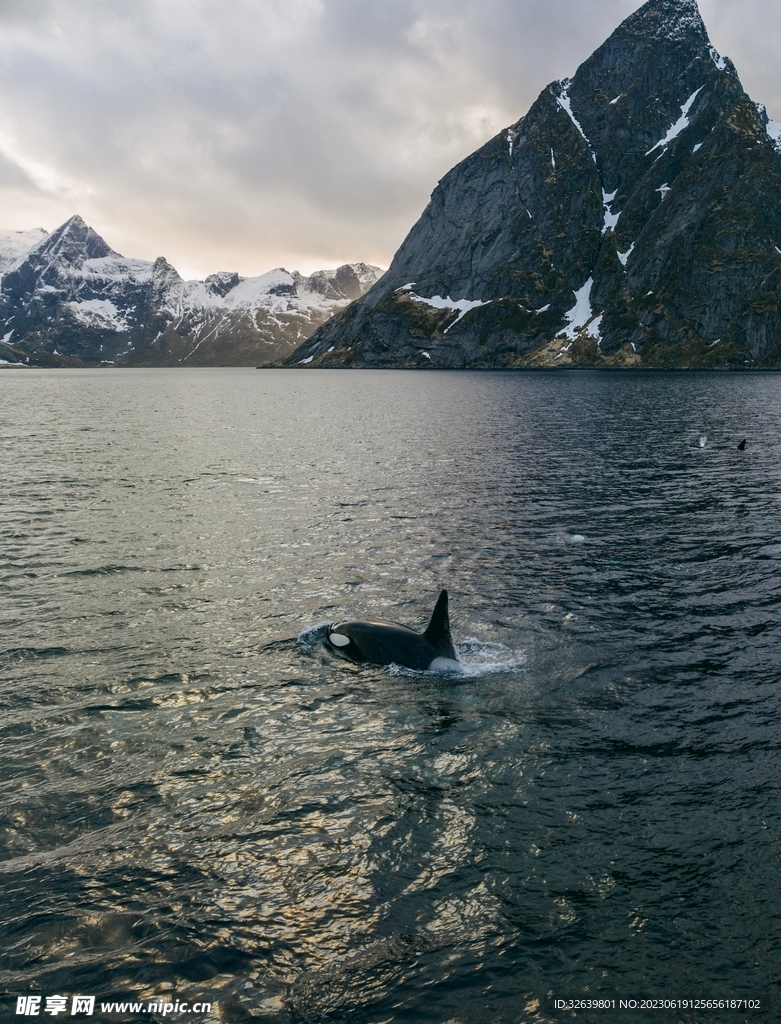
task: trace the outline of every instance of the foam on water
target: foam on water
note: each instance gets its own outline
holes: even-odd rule
[[[470,637],[455,645],[459,662],[449,662],[447,666],[422,672],[394,664],[382,667],[384,673],[394,676],[418,676],[422,675],[467,678],[474,678],[499,673],[517,670],[526,664],[527,658],[524,650],[514,649],[500,643],[486,642]]]
[[[305,629],[296,637],[296,647],[301,653],[310,654],[321,644],[325,637],[331,624],[331,620],[326,620]]]
[[[456,646],[461,664],[461,676],[476,677],[496,673],[513,671],[526,665],[527,659],[525,651],[513,648],[497,642],[487,642],[471,637]]]

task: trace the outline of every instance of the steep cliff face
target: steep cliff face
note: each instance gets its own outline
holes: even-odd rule
[[[781,366],[781,129],[745,94],[733,64],[712,47],[695,0],[651,0],[630,17],[569,79],[546,87],[527,114],[449,172],[433,192],[430,203],[398,251],[388,272],[366,295],[330,320],[290,357],[292,365],[492,367],[553,366]]]
[[[44,232],[3,232],[0,241],[0,360],[35,365],[259,365],[283,358],[336,311],[364,293],[378,278],[380,269],[361,264],[345,265],[334,271],[318,271],[309,278],[280,269],[254,278],[242,278],[236,273],[213,274],[204,281],[185,281],[163,257],[151,262],[123,258],[78,216],[48,235]]]

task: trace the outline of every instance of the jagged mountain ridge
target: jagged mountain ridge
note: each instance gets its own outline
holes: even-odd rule
[[[526,115],[448,172],[433,192],[430,203],[398,251],[387,273],[366,295],[330,320],[290,357],[291,365],[495,367],[586,365],[647,366],[781,366],[781,128],[747,97],[732,62],[713,49],[695,0],[651,0],[628,18],[570,79],[546,87]]]
[[[380,270],[362,263],[345,265],[334,271],[319,271],[308,277],[281,269],[253,278],[242,278],[236,273],[216,273],[201,281],[185,281],[162,256],[154,262],[123,258],[77,215],[49,235],[42,231],[0,233],[0,359],[6,362],[23,362],[35,365],[263,365],[283,357],[337,310],[361,295],[379,278]]]

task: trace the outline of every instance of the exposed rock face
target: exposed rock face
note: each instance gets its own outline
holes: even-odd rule
[[[546,87],[527,114],[445,175],[382,279],[362,298],[331,319],[290,357],[290,364],[356,366],[519,367],[528,366],[778,366],[781,360],[781,131],[745,93],[733,64],[712,48],[695,0],[652,0],[630,17],[569,79]]]
[[[204,281],[185,281],[162,256],[153,263],[123,258],[77,216],[49,235],[44,232],[0,232],[0,360],[35,365],[263,365],[283,358],[337,310],[364,293],[379,278],[380,269],[363,264],[345,265],[334,271],[318,271],[309,278],[280,269],[255,278],[242,278],[230,272],[211,275]]]

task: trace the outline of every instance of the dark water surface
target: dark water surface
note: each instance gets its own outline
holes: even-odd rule
[[[511,374],[215,370],[6,371],[0,375],[1,978],[9,1021],[19,994],[214,1001],[208,1021],[459,1023],[572,1020],[545,996],[776,999],[765,1020],[781,1014],[780,761],[781,377],[754,375]],[[369,613],[423,627],[441,586],[450,589],[453,632],[468,665],[463,677],[404,674],[336,662],[318,643],[317,623]],[[582,1012],[577,1020],[743,1021],[757,1014],[683,1009],[669,1012]]]

